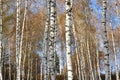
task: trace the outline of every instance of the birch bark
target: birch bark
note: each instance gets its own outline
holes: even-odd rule
[[[47,14],[46,16],[47,16],[45,28],[44,37],[44,51],[43,60],[41,61],[44,61],[44,80],[48,80],[48,74],[47,76],[48,68],[47,66],[49,66],[47,62],[48,60],[48,55],[47,57],[48,49],[48,43],[49,45],[48,40],[48,36],[49,32],[47,31],[49,31],[50,23],[50,0],[46,0],[46,4],[47,12],[46,10]]]
[[[0,0],[0,80],[3,80],[2,73],[2,57],[1,59],[2,53],[2,24],[3,26],[2,21],[2,0]]]
[[[103,34],[104,48],[105,56],[104,61],[105,59],[105,80],[110,80],[110,75],[111,77],[110,73],[111,75],[110,71],[110,67],[109,54],[110,54],[109,49],[109,45],[108,47],[109,43],[107,38],[107,34],[106,23],[106,15],[107,5],[107,1],[105,0],[103,0],[103,5],[102,18]]]
[[[71,39],[71,33],[70,35],[71,31],[70,33],[71,30],[70,30],[72,26],[71,22],[72,23],[71,19],[72,21],[72,0],[66,0],[65,4],[66,10],[66,25],[65,29],[66,33],[65,32],[66,42],[66,56],[67,64],[67,68],[68,80],[73,80],[73,76],[72,67],[71,54],[71,49],[70,48],[71,44],[70,39],[71,41],[70,37]]]
[[[17,0],[17,12],[16,17],[17,15],[16,26],[16,80],[20,80],[20,74],[21,70],[20,72],[21,59],[20,48],[20,0]]]
[[[50,54],[49,59],[49,68],[50,66],[49,71],[51,75],[51,80],[55,80],[55,76],[54,65],[54,61],[55,55],[54,57],[55,45],[54,47],[55,43],[54,41],[55,39],[55,25],[56,27],[55,23],[56,24],[55,22],[56,18],[55,20],[56,9],[55,11],[56,4],[56,0],[51,0],[50,3],[50,29],[49,42],[49,56]]]

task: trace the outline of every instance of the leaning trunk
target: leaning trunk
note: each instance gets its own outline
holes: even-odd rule
[[[20,0],[17,0],[17,16],[16,29],[16,80],[20,80],[20,68],[21,60],[20,47],[20,41],[19,43],[20,39]]]

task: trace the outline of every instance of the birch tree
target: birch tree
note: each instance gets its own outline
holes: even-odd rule
[[[104,61],[105,59],[105,80],[110,80],[110,75],[111,77],[110,72],[110,66],[109,57],[110,51],[109,53],[109,48],[108,44],[109,44],[107,36],[106,22],[106,15],[107,5],[107,1],[105,0],[103,0],[103,5],[102,18],[103,34],[104,48],[105,56]]]
[[[67,68],[68,80],[72,80],[73,78],[72,67],[71,54],[71,49],[70,48],[71,44],[70,39],[71,41],[70,37],[71,39],[71,33],[70,35],[71,31],[70,33],[71,30],[70,30],[72,26],[71,22],[72,23],[71,19],[72,21],[72,0],[66,0],[65,4],[66,10],[66,25],[65,29],[66,33],[65,32],[66,42],[66,56],[67,64]]]
[[[48,48],[48,34],[50,23],[50,0],[46,0],[46,4],[47,12],[46,10],[47,14],[46,16],[47,16],[45,28],[44,37],[44,58],[43,56],[44,64],[44,80],[47,80],[47,65],[48,67],[47,63],[48,59],[47,61],[48,56],[47,58]]]
[[[17,9],[16,18],[17,16],[16,23],[16,80],[20,80],[20,68],[21,60],[20,47],[20,0],[17,0]]]
[[[80,66],[80,62],[78,50],[78,38],[76,37],[78,37],[75,29],[74,22],[74,20],[73,22],[73,33],[75,41],[75,45],[76,49],[75,48],[76,58],[77,60],[76,61],[78,69],[77,68],[78,72],[78,78],[81,80],[81,75]],[[73,18],[71,19],[73,20]]]
[[[42,71],[42,67],[43,69],[42,64],[42,60],[40,63],[40,79],[42,80],[42,73],[43,75]],[[44,80],[45,80],[45,79],[44,78]]]
[[[97,59],[96,57],[97,61],[97,65],[96,63],[97,67],[98,79],[98,80],[102,80],[100,74],[100,64],[99,66],[100,62],[99,64],[100,60],[99,62],[99,57],[98,44],[98,40],[96,36],[95,38],[96,50],[96,55]],[[96,34],[97,34],[97,33],[96,32]]]
[[[49,69],[51,77],[51,80],[55,80],[55,76],[54,65],[54,61],[55,55],[54,57],[55,45],[55,41],[54,43],[55,39],[55,25],[56,27],[55,23],[56,25],[55,19],[56,21],[55,17],[56,11],[55,9],[56,5],[56,0],[51,0],[50,3],[50,28],[49,41],[49,66],[50,68]]]
[[[25,5],[24,16],[23,20],[22,29],[20,41],[20,54],[22,54],[22,49],[23,41],[23,37],[24,33],[25,23],[27,12],[27,10],[28,0],[25,0]],[[24,70],[24,66],[26,55],[26,53],[24,53],[23,63],[22,72],[22,79],[24,79],[24,74],[25,74]]]
[[[2,0],[0,0],[0,80],[4,80],[2,78],[2,57],[1,59],[2,53],[2,24],[3,26],[2,21]]]

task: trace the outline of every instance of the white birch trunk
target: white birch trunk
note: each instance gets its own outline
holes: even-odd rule
[[[100,63],[99,58],[98,45],[98,41],[96,36],[95,40],[96,48],[96,55],[97,59],[96,57],[97,61],[97,70],[98,76],[98,80],[103,80],[101,78],[100,71],[100,67],[99,63],[100,65],[99,61]]]
[[[60,70],[60,75],[62,73],[62,66],[63,66],[62,63],[63,60],[62,60],[63,46],[62,46],[62,41],[61,41],[61,46],[60,49],[62,50],[60,51],[61,53],[60,52],[59,61],[60,63],[59,64],[60,67],[59,67],[60,69],[59,70]],[[61,39],[62,40],[62,39]]]
[[[76,59],[77,63],[76,61],[78,68],[78,79],[81,80],[81,76],[80,67],[80,63],[79,56],[78,47],[77,43],[78,45],[78,40],[77,35],[75,30],[74,21],[73,23],[73,33],[75,40],[75,46],[76,50],[75,48],[76,56],[77,61]],[[73,19],[72,18],[72,20],[73,20]]]
[[[17,0],[17,15],[16,28],[16,80],[20,80],[20,68],[21,60],[20,47],[20,0]]]
[[[26,53],[24,53],[23,63],[22,70],[22,80],[24,80],[25,76],[25,63],[26,57]]]
[[[65,28],[66,34],[65,38],[66,36],[66,56],[67,64],[67,68],[68,80],[73,80],[73,76],[72,67],[71,52],[70,45],[71,47],[71,41],[70,43],[71,38],[70,40],[71,36],[70,32],[71,33],[70,31],[72,30],[70,30],[72,26],[72,20],[71,22],[72,18],[72,0],[66,0],[65,4],[66,8],[66,27]]]
[[[24,30],[26,17],[27,12],[27,8],[28,0],[25,0],[25,8],[23,21],[22,27],[22,31],[20,41],[20,53],[22,56],[22,50],[23,38]],[[26,55],[26,53],[24,53],[23,63],[22,72],[22,80],[24,80],[25,74],[24,67]],[[21,60],[21,59],[20,58],[20,60]]]
[[[11,80],[11,60],[10,57],[11,59],[10,54],[11,54],[10,51],[10,43],[8,43],[8,48],[9,60],[9,80]],[[8,41],[10,42],[9,38]]]
[[[22,27],[22,31],[20,39],[20,55],[22,54],[22,50],[23,38],[24,30],[26,17],[27,12],[27,8],[28,0],[25,0],[25,8],[23,21]],[[23,56],[21,56],[21,57],[22,57]],[[21,61],[21,58],[20,59]]]
[[[55,80],[55,76],[54,65],[54,61],[55,55],[54,57],[55,45],[55,41],[54,43],[55,37],[55,32],[54,34],[55,30],[55,25],[56,27],[55,23],[56,24],[55,22],[56,18],[55,20],[56,9],[55,11],[56,4],[56,0],[51,0],[50,3],[50,29],[49,42],[49,56],[50,54],[49,59],[49,66],[50,68],[49,69],[51,77],[51,80]]]
[[[62,38],[61,41],[61,45],[60,50],[61,48],[60,59],[59,57],[60,61],[59,59],[60,63],[59,65],[60,67],[60,74],[61,74],[64,67],[64,54],[63,49],[64,51],[64,47],[63,43],[64,45]]]
[[[106,0],[103,0],[103,8],[102,15],[103,19],[102,19],[103,33],[104,47],[105,56],[104,61],[105,59],[105,80],[110,80],[110,75],[111,77],[110,73],[111,75],[110,70],[110,64],[109,57],[110,51],[109,53],[109,48],[108,44],[109,44],[107,37],[107,33],[106,24],[106,16],[107,4]]]
[[[29,50],[28,53],[28,67],[27,76],[27,80],[32,80],[32,74],[31,76],[32,72],[31,70],[32,64],[31,51],[31,41],[28,45]]]
[[[47,31],[49,31],[50,21],[50,0],[46,0],[46,4],[47,12],[46,10],[47,14],[46,16],[47,16],[45,28],[44,37],[44,50],[43,59],[44,63],[43,61],[44,65],[44,80],[48,80],[48,74],[47,76],[48,72],[47,74],[48,70],[48,67],[46,66],[49,66],[47,62],[48,60],[47,54],[48,52],[48,43],[49,45],[48,40],[48,36],[49,32]]]
[[[81,36],[77,38],[80,40],[80,46],[79,51],[80,49],[80,55],[78,55],[80,60],[80,64],[81,76],[81,80],[86,80],[86,76],[85,67],[85,59],[83,53],[84,55],[83,46],[83,38],[82,34],[78,35]],[[82,32],[82,31],[83,30],[79,31]]]
[[[92,64],[91,60],[92,62],[91,58],[89,46],[88,39],[87,40],[87,50],[88,58],[90,69],[90,78],[91,80],[95,80],[94,78],[93,67],[92,69]],[[87,33],[89,34],[91,33]],[[90,36],[91,35],[89,35],[89,36]]]
[[[0,80],[3,80],[2,73],[2,57],[1,59],[2,53],[2,24],[3,26],[2,21],[2,0],[0,0]]]
[[[42,80],[42,72],[43,74],[42,69],[42,62],[40,67],[41,71],[41,75],[40,80]]]
[[[112,41],[113,51],[115,63],[115,68],[116,76],[116,80],[119,80],[119,72],[117,60],[117,56],[116,52],[117,54],[116,49],[114,37],[113,31],[111,23],[110,24],[111,31]]]

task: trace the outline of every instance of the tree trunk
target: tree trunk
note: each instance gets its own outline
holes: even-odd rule
[[[56,63],[57,52],[56,51],[56,46],[57,34],[57,14],[55,10],[55,26],[54,37],[55,37],[54,40],[54,72],[56,77],[57,72]]]
[[[23,35],[24,31],[25,23],[27,12],[27,8],[28,0],[25,0],[25,8],[23,21],[22,27],[22,31],[20,41],[20,54],[22,54],[22,49],[23,39]],[[26,53],[24,53],[23,63],[22,72],[22,80],[24,80],[25,74],[24,64],[25,64]]]
[[[17,15],[16,28],[16,80],[20,80],[20,74],[21,70],[20,72],[21,67],[20,69],[21,62],[21,58],[20,49],[20,0],[17,0]]]
[[[46,16],[47,16],[45,29],[44,38],[44,52],[43,56],[44,64],[44,80],[48,80],[48,74],[47,76],[48,68],[47,70],[48,66],[47,68],[48,64],[47,62],[48,60],[47,54],[48,52],[48,43],[49,45],[48,40],[48,32],[49,34],[48,30],[49,32],[50,20],[50,0],[46,0],[46,4],[47,12],[46,10],[47,14]]]
[[[70,43],[71,38],[70,40],[71,36],[70,32],[71,33],[70,31],[72,30],[70,30],[72,26],[71,22],[72,24],[72,0],[66,0],[65,4],[66,8],[66,27],[65,28],[66,34],[65,38],[66,36],[66,56],[67,64],[67,68],[68,80],[73,80],[73,76],[72,67],[71,55],[71,51],[70,46],[71,48],[71,41]]]
[[[98,80],[103,80],[101,79],[100,70],[100,65],[99,61],[100,63],[99,58],[98,45],[98,40],[96,36],[95,38],[96,50],[96,55],[97,59],[96,57],[97,61],[96,60],[97,64],[97,70],[98,76]]]
[[[80,59],[81,64],[82,76],[82,80],[87,80],[86,71],[85,69],[86,65],[84,64],[86,64],[85,60],[84,51],[84,43],[85,45],[83,35],[81,35],[80,43],[80,47],[81,51],[80,49],[81,55],[81,61]]]
[[[0,0],[0,80],[3,80],[2,73],[2,57],[1,59],[2,53],[2,24],[3,26],[2,21],[2,0]]]
[[[9,61],[9,80],[11,80],[11,60],[10,57],[11,59],[10,53],[11,55],[10,50],[10,43],[8,43],[8,49]],[[9,38],[8,41],[10,42]]]
[[[80,62],[79,55],[80,53],[78,51],[78,41],[77,34],[75,30],[74,21],[73,23],[73,33],[75,41],[75,48],[76,58],[77,60],[76,61],[78,68],[77,66],[78,70],[77,68],[78,72],[78,79],[81,80],[81,76],[80,67]],[[73,19],[72,18],[72,20],[73,20]]]
[[[41,73],[40,76],[40,80],[42,80],[42,73],[43,75],[42,70],[42,63],[40,63],[40,69]]]
[[[114,54],[115,66],[116,78],[116,80],[119,80],[119,70],[117,60],[117,55],[115,43],[113,31],[113,29],[110,21],[111,34],[112,38],[113,53]]]
[[[92,66],[92,62],[90,52],[88,40],[87,38],[87,50],[88,58],[90,69],[90,80],[94,80],[94,75]],[[90,33],[89,32],[89,34],[90,34]]]
[[[54,61],[55,55],[54,57],[55,45],[54,47],[55,44],[54,39],[55,41],[55,36],[54,31],[55,33],[55,25],[56,27],[55,23],[56,24],[55,22],[56,18],[55,20],[56,9],[55,11],[56,4],[56,0],[51,0],[50,3],[50,29],[49,42],[49,56],[50,54],[49,59],[49,68],[50,66],[49,71],[51,76],[51,80],[55,80],[55,76],[54,65]]]
[[[26,51],[25,49],[23,60],[22,73],[22,80],[26,79],[25,78],[25,65],[26,55]]]
[[[109,53],[109,48],[108,44],[109,44],[107,36],[106,22],[106,15],[107,5],[105,4],[107,4],[106,0],[103,0],[103,8],[102,15],[103,19],[102,19],[103,33],[103,37],[104,45],[105,59],[104,58],[105,62],[105,80],[110,80],[110,75],[111,77],[110,72],[110,64],[109,57],[110,51]]]
[[[28,51],[28,67],[27,76],[27,80],[32,80],[32,74],[31,76],[32,72],[31,67],[32,67],[32,63],[31,52],[31,42],[29,42],[28,45],[29,50]]]

